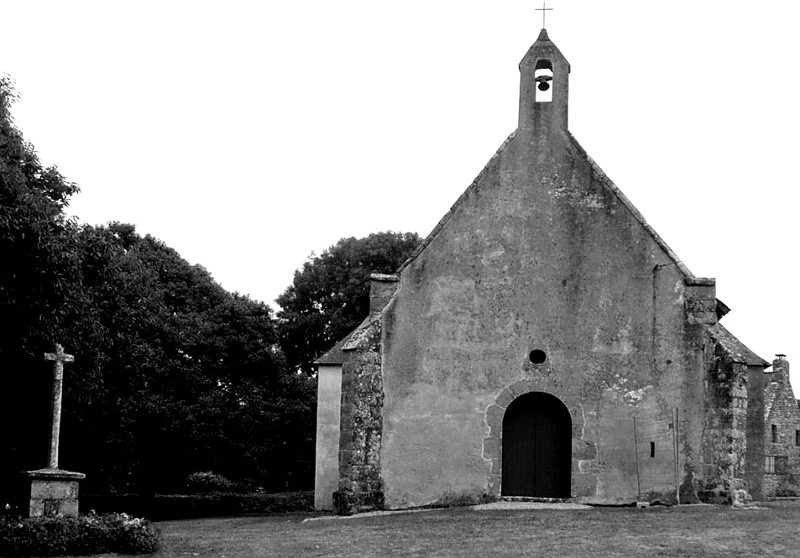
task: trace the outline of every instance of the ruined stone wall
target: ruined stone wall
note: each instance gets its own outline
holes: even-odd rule
[[[708,345],[705,378],[705,422],[702,441],[702,474],[698,495],[702,501],[721,504],[731,504],[737,499],[737,490],[746,489],[745,476],[746,440],[748,405],[748,364],[737,362],[723,345],[711,338]]]
[[[765,391],[766,407],[764,435],[765,470],[763,484],[764,494],[768,497],[800,495],[800,431],[800,413],[789,378],[789,364],[784,358],[778,358],[773,363],[772,372],[765,375],[767,384]]]
[[[685,316],[685,323],[682,340],[683,346],[681,358],[687,378],[698,378],[701,384],[689,392],[694,396],[682,402],[681,411],[683,418],[678,426],[680,431],[684,433],[682,440],[682,448],[685,458],[681,471],[681,501],[685,503],[699,500],[700,494],[714,486],[714,482],[707,478],[714,470],[705,465],[706,459],[713,460],[712,449],[706,450],[709,446],[704,426],[709,422],[709,400],[708,391],[709,383],[707,377],[708,364],[706,360],[710,341],[709,332],[716,322],[715,304],[716,298],[716,285],[714,279],[684,278],[683,304]],[[717,409],[711,403],[712,413]]]

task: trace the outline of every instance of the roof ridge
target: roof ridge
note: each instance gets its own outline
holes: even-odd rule
[[[772,384],[771,382],[766,385],[765,390],[764,413],[765,419],[769,419],[771,416],[773,407],[777,398],[778,392],[777,385],[775,388],[771,388]]]
[[[721,323],[719,321],[715,324],[707,328],[713,339],[720,343],[723,347],[734,359],[734,361],[750,365],[768,367],[770,363],[758,355],[740,340]],[[726,344],[727,341],[732,344]]]
[[[656,243],[660,246],[678,268],[682,272],[687,276],[694,277],[694,275],[664,240],[646,220],[643,215],[634,205],[630,200],[614,183],[592,158],[572,134],[568,130],[566,133],[570,141],[575,146],[586,159],[602,184],[611,191],[632,214],[652,237]]]
[[[472,182],[462,193],[429,234],[416,249],[399,267],[395,273],[399,274],[419,256],[438,234],[450,219],[455,211],[464,201],[470,192],[476,189],[478,184],[486,174],[502,153],[510,142],[516,135],[516,129],[506,139],[501,145]]]

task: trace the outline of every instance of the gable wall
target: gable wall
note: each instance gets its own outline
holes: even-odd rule
[[[773,362],[773,371],[766,374],[766,402],[768,407],[766,411],[764,429],[764,451],[765,459],[771,458],[775,460],[774,472],[764,472],[764,493],[766,497],[796,496],[800,495],[800,447],[796,443],[796,432],[800,430],[800,411],[789,380],[788,362],[778,359]],[[772,425],[776,426],[777,442],[772,439]]]
[[[501,417],[511,399],[525,391],[544,391],[558,396],[571,411],[573,423],[573,494],[603,500],[631,500],[645,494],[674,494],[675,478],[671,427],[673,407],[681,407],[681,477],[691,477],[692,460],[699,454],[703,390],[702,326],[695,326],[694,337],[684,330],[684,274],[618,197],[601,183],[583,154],[562,134],[538,143],[515,136],[499,153],[422,253],[402,271],[398,293],[384,314],[383,343],[384,401],[382,467],[386,504],[390,507],[427,504],[453,492],[500,494],[499,433],[492,431],[492,415]],[[544,365],[532,365],[527,358],[532,349],[543,349],[549,357]],[[644,450],[638,442],[654,441],[657,457],[649,457],[649,442]],[[637,416],[640,440],[633,440],[633,415]],[[637,445],[640,452],[637,478]]]

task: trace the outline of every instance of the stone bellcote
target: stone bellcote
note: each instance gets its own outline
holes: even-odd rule
[[[520,63],[520,90],[518,134],[543,138],[558,130],[566,131],[568,122],[568,91],[570,67],[569,63],[549,38],[546,30],[542,29],[538,38],[528,51]]]

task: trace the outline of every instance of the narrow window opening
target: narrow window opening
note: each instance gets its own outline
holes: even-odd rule
[[[800,430],[796,430],[795,433],[795,444],[796,446],[800,446]]]
[[[536,85],[535,92],[535,98],[536,102],[551,102],[553,93],[553,72],[552,63],[548,60],[538,60],[536,66],[534,73],[534,77]]]
[[[771,440],[774,444],[778,442],[778,437],[777,426],[773,424],[772,426],[771,424]]]
[[[655,457],[655,443],[656,442],[652,441],[650,443],[650,457],[653,458]]]

